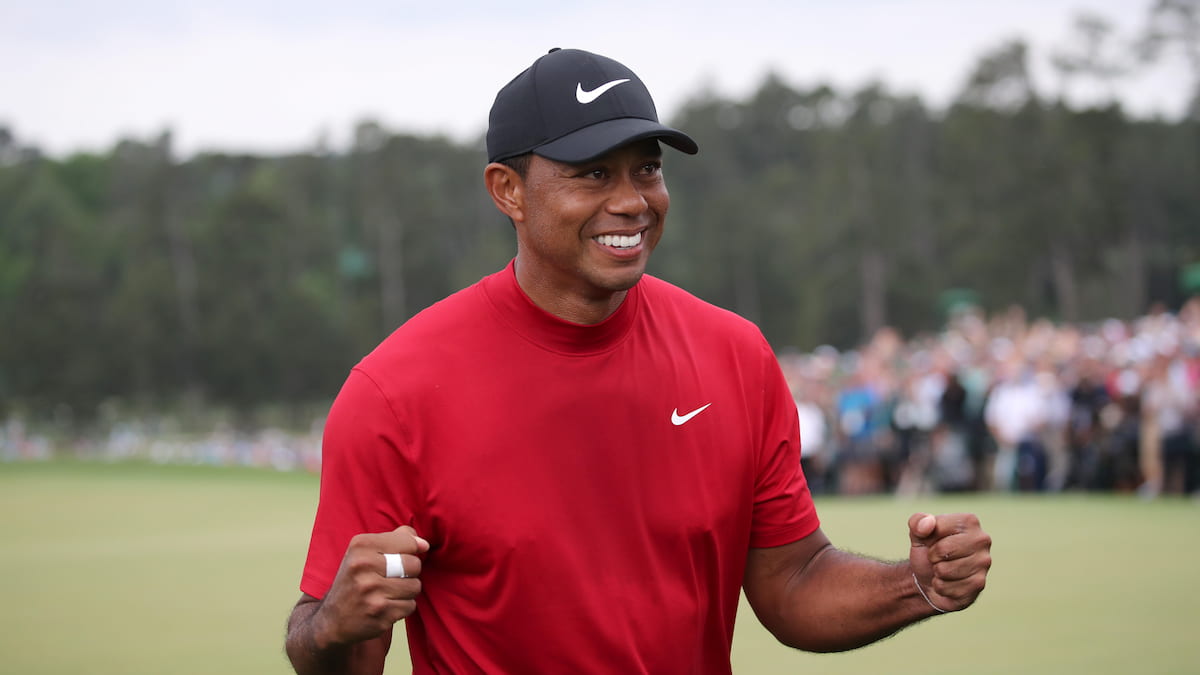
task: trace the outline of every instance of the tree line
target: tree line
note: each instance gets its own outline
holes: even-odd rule
[[[777,348],[850,347],[885,324],[911,335],[940,328],[948,304],[966,300],[990,311],[1020,304],[1029,314],[1076,322],[1138,315],[1154,301],[1177,307],[1200,282],[1200,98],[1179,118],[1135,118],[1115,102],[1081,107],[1033,86],[1027,46],[1016,40],[982,56],[955,102],[933,111],[918,97],[893,93],[881,83],[846,92],[829,86],[797,87],[771,74],[744,100],[701,91],[671,121],[701,144],[698,158],[667,153],[665,170],[673,200],[667,229],[650,271],[755,321]],[[352,364],[416,311],[504,265],[515,253],[513,234],[482,188],[483,143],[400,133],[363,121],[347,150],[315,149],[275,156],[210,153],[177,158],[169,131],[154,139],[123,139],[106,152],[50,157],[21,142],[14,129],[0,128],[0,412],[68,406],[85,417],[107,400],[170,406],[184,397],[231,406],[328,400]],[[1077,25],[1078,48],[1055,56],[1064,83],[1120,74],[1106,59],[1104,22],[1084,16]],[[1187,9],[1194,24],[1196,3],[1159,0],[1150,13]],[[1143,54],[1160,54],[1171,34],[1141,43]]]

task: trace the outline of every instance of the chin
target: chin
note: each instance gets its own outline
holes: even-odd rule
[[[645,273],[644,268],[635,272],[621,275],[612,279],[606,286],[608,289],[615,292],[626,291],[635,286]]]
[[[642,255],[637,257],[619,261],[610,260],[593,261],[585,273],[595,287],[610,292],[621,292],[626,291],[635,286],[645,273],[646,269],[647,255]]]

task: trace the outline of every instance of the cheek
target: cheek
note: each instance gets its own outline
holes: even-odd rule
[[[670,205],[670,197],[667,189],[665,183],[660,185],[658,189],[647,191],[644,195],[648,205],[653,211],[657,213],[660,219],[665,219],[667,213]]]
[[[536,204],[538,218],[544,228],[560,233],[570,230],[584,222],[595,212],[595,205],[567,191],[554,191],[543,195]]]
[[[647,251],[653,251],[661,239],[663,232],[663,227],[654,228],[653,232],[646,241],[645,246]]]

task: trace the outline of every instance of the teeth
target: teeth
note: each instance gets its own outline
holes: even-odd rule
[[[618,248],[630,248],[636,246],[641,243],[642,237],[642,232],[631,236],[615,235],[602,235],[594,238],[597,242],[603,245]]]

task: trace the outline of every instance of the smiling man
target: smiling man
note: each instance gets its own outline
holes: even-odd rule
[[[663,231],[669,206],[660,143],[692,155],[698,148],[688,135],[659,123],[649,92],[633,72],[611,59],[579,50],[553,50],[501,89],[491,111],[484,183],[495,204],[513,222],[518,250],[509,266],[412,317],[353,369],[331,410],[326,427],[320,499],[298,602],[289,621],[287,652],[298,673],[381,673],[396,621],[404,620],[414,673],[727,673],[738,598],[743,588],[758,617],[784,644],[825,652],[859,647],[928,617],[966,608],[983,589],[990,562],[990,541],[973,515],[912,515],[908,559],[886,564],[838,551],[822,531],[800,466],[797,411],[771,348],[754,325],[644,272]]]
[[[485,173],[485,181],[498,206],[512,219],[518,231],[516,281],[535,304],[558,317],[581,324],[596,324],[607,318],[622,304],[628,291],[641,279],[650,255],[661,236],[670,199],[662,175],[662,156],[656,139],[644,139],[616,149],[596,159],[569,164],[532,155],[523,174],[502,164],[491,164]]]

